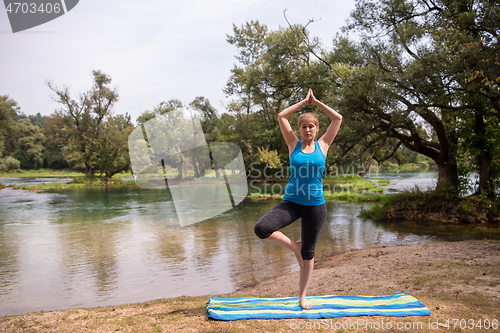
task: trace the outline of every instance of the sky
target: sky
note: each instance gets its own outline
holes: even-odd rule
[[[188,105],[196,96],[204,96],[221,113],[228,101],[222,90],[231,75],[230,71],[236,64],[237,48],[226,42],[227,35],[232,35],[233,24],[239,27],[250,21],[258,21],[273,30],[288,26],[283,14],[284,9],[290,23],[307,24],[311,18],[315,21],[307,26],[312,36],[319,37],[325,47],[331,47],[333,37],[340,32],[355,5],[355,0],[334,1],[330,0],[248,0],[244,1],[224,0],[202,0],[166,1],[152,0],[141,2],[126,0],[81,0],[72,10],[52,21],[21,32],[13,33],[4,6],[0,7],[0,95],[7,95],[16,102],[25,115],[50,115],[61,106],[54,99],[54,94],[45,83],[50,80],[57,88],[68,87],[74,99],[92,87],[92,70],[100,70],[112,78],[111,86],[118,88],[119,100],[112,111],[116,114],[129,114],[134,124],[139,115],[147,110],[151,110],[163,101],[178,99]]]

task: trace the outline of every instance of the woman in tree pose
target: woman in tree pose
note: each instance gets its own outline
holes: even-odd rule
[[[342,119],[341,115],[315,98],[310,88],[304,100],[285,109],[278,116],[280,128],[289,149],[289,153],[291,172],[282,201],[259,219],[255,226],[255,232],[258,237],[271,243],[280,245],[292,250],[296,257],[300,267],[299,297],[301,308],[310,309],[313,305],[306,300],[306,291],[313,271],[315,247],[320,231],[326,219],[326,207],[322,184],[322,176],[324,171],[327,152],[338,132]],[[303,113],[299,119],[299,131],[302,141],[300,141],[294,133],[288,120],[294,113],[305,105],[315,105],[325,112],[332,120],[326,132],[319,140],[314,141],[319,129],[318,119],[314,113]],[[279,230],[297,220],[301,217],[301,241],[292,241]]]

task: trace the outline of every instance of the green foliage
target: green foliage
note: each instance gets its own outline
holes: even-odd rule
[[[109,178],[114,174],[129,169],[127,143],[126,138],[133,128],[128,115],[116,117],[112,116],[112,108],[118,100],[118,93],[116,88],[110,88],[111,78],[107,75],[99,71],[93,71],[93,85],[90,90],[80,95],[79,100],[72,99],[68,88],[58,89],[49,81],[48,86],[57,96],[57,100],[63,107],[55,113],[58,118],[52,120],[62,124],[64,131],[53,131],[53,135],[60,135],[60,138],[53,138],[52,144],[63,141],[64,143],[62,150],[65,158],[72,166],[84,168],[86,174],[92,174],[98,169]],[[112,136],[117,137],[116,141]]]
[[[324,196],[343,197],[340,193],[347,195],[359,194],[360,195],[368,195],[370,196],[375,193],[381,194],[385,192],[385,189],[378,187],[376,183],[368,179],[363,178],[353,174],[348,175],[338,175],[332,177],[328,176],[324,178],[323,183],[324,190],[326,195]]]
[[[0,95],[0,158],[4,155],[6,143],[7,138],[12,136],[15,130],[14,129],[15,123],[14,119],[18,114],[19,108],[14,100],[9,99],[8,95]]]
[[[32,124],[29,119],[21,119],[16,123],[15,130],[17,137],[17,141],[15,144],[15,149],[12,156],[21,162],[21,168],[26,169],[37,169],[37,167],[42,166],[44,159],[44,143],[46,139],[38,126]]]
[[[36,170],[30,169],[32,170],[17,170],[15,173],[16,177],[30,177],[51,178],[70,178],[84,175],[83,173],[66,169],[53,169],[41,168]],[[10,173],[6,172],[1,172],[0,177],[11,177]]]
[[[498,103],[500,76],[498,17],[500,8],[496,2],[464,0],[426,2],[405,0],[392,1],[372,0],[358,0],[344,33],[333,38],[333,49],[324,48],[305,26],[293,24],[272,31],[256,20],[234,27],[231,35],[227,35],[227,42],[236,47],[236,63],[223,90],[231,100],[226,107],[227,112],[219,113],[204,97],[196,97],[190,104],[192,118],[181,121],[181,129],[195,119],[200,120],[207,142],[232,142],[240,147],[247,167],[256,163],[277,167],[288,162],[288,148],[280,133],[276,115],[285,108],[303,99],[310,87],[317,97],[343,114],[343,124],[327,158],[327,170],[336,165],[388,165],[398,169],[407,164],[422,166],[437,165],[439,170],[438,190],[444,195],[464,194],[475,188],[491,197],[499,193],[500,182],[500,112]],[[25,167],[47,166],[84,168],[88,175],[99,170],[108,177],[127,168],[128,153],[127,136],[133,128],[127,116],[115,118],[110,111],[118,100],[117,88],[111,88],[111,78],[102,72],[94,71],[92,88],[77,99],[71,99],[68,88],[58,89],[49,83],[63,109],[48,117],[21,115],[16,103],[5,96],[0,96],[0,158],[4,166],[7,156],[15,168],[14,157]],[[165,172],[175,172],[179,175],[200,175],[213,167],[208,161],[197,158],[195,152],[175,154],[175,143],[164,147],[147,147],[168,156],[164,161]],[[173,121],[183,117],[173,111],[183,107],[179,100],[159,103],[152,111],[145,111],[137,120],[141,126],[154,117],[167,116]],[[319,112],[320,128],[319,137],[325,132],[330,121],[324,113]],[[468,182],[470,172],[478,172],[478,182]],[[350,39],[348,33],[355,30],[360,38]],[[299,114],[290,119],[293,128]],[[166,137],[162,139],[175,142],[175,138]],[[313,111],[314,107],[307,107],[302,111]]]
[[[388,180],[381,180],[377,181],[378,185],[382,186],[386,186],[390,185],[390,181]]]
[[[379,194],[362,194],[354,192],[347,191],[343,192],[325,192],[325,201],[338,201],[359,202],[377,202],[383,199],[383,195]]]
[[[205,176],[206,172],[211,172],[215,167],[218,178],[220,166],[212,166],[209,154],[216,153],[220,161],[231,153],[219,145],[212,145],[213,142],[226,140],[219,140],[222,124],[215,109],[211,106],[209,101],[202,97],[198,97],[191,103],[190,108],[185,108],[179,100],[171,100],[161,103],[151,111],[144,112],[138,119],[142,124],[144,132],[130,139],[131,146],[135,149],[148,149],[148,152],[132,155],[134,165],[140,165],[144,167],[143,173],[156,174],[161,176],[168,175],[168,168],[177,168],[177,178],[179,180],[187,176],[196,178]],[[161,161],[157,160],[143,161],[142,156],[148,155],[153,156],[161,157]],[[205,141],[209,144],[208,155]],[[195,147],[186,150],[182,147]],[[198,122],[202,125],[201,129],[197,126]],[[144,134],[147,141],[144,145]]]
[[[469,193],[475,189],[488,193],[490,191],[494,193],[500,193],[500,125],[497,121],[497,118],[492,116],[473,115],[457,121],[457,128],[461,139],[457,147],[460,162],[459,177],[463,193]],[[469,175],[471,170],[481,173],[482,163],[485,159],[489,161],[489,178],[488,189],[481,188],[481,177],[479,173],[475,179],[471,181]],[[477,131],[476,121],[479,116],[483,119],[484,127],[484,132]]]
[[[45,159],[44,164],[45,168],[62,169],[69,168],[69,164],[64,155],[63,148],[68,141],[70,131],[65,124],[64,118],[61,115],[53,114],[46,118],[45,126],[42,131],[46,138],[44,145],[45,149],[44,154]]]
[[[55,182],[45,183],[33,185],[9,185],[10,188],[14,189],[18,189],[31,191],[48,190],[73,189],[89,187],[105,186],[114,185],[123,185],[125,184],[122,180],[118,179],[113,179],[111,180],[103,176],[91,175],[85,175],[83,176],[79,176],[73,177],[73,180],[67,183],[61,182]]]
[[[481,130],[473,120],[479,116],[495,116],[497,125],[500,118],[498,105],[497,84],[493,78],[498,78],[499,67],[495,60],[499,53],[498,26],[490,17],[498,18],[500,13],[499,7],[488,1],[435,1],[431,7],[425,2],[402,1],[392,2],[374,1],[359,1],[356,9],[352,14],[346,31],[355,30],[361,33],[361,43],[348,43],[341,37],[336,44],[340,47],[330,59],[340,59],[342,63],[333,67],[339,88],[336,92],[342,111],[351,111],[353,119],[366,139],[362,140],[375,147],[387,145],[388,139],[397,141],[389,145],[396,148],[398,143],[435,161],[440,170],[438,182],[441,188],[459,188],[458,165],[461,154],[458,150],[463,132],[458,132],[457,124],[472,121],[471,127],[480,141],[474,158],[482,162],[476,166],[482,170],[487,170],[498,155],[487,143],[495,133],[489,129]],[[492,182],[497,176],[482,171],[480,187]],[[371,117],[369,122],[364,123],[360,116]],[[376,151],[372,158],[381,161]],[[473,151],[467,148],[468,155],[472,158]],[[366,55],[360,64],[361,59],[358,54]],[[394,156],[400,162],[396,149]],[[348,58],[352,52],[354,57]]]
[[[240,63],[233,69],[224,91],[227,95],[234,98],[228,106],[228,111],[235,115],[234,129],[239,135],[233,142],[237,144],[242,148],[245,164],[248,165],[259,160],[259,153],[256,147],[264,147],[272,151],[277,151],[281,160],[288,160],[288,148],[281,135],[276,115],[285,108],[303,99],[309,88],[314,88],[316,97],[323,98],[328,79],[328,67],[323,63],[318,62],[314,55],[315,51],[321,54],[319,42],[313,37],[310,41],[308,33],[302,26],[296,25],[274,31],[268,31],[267,27],[257,22],[251,21],[239,27],[233,26],[233,35],[227,38],[228,42],[237,47],[239,52],[236,58]],[[320,123],[328,121],[326,115],[320,114]],[[327,126],[320,126],[320,135],[326,131]],[[292,124],[296,123],[298,114],[290,119]]]
[[[109,117],[102,127],[99,139],[96,145],[96,149],[98,153],[95,159],[96,164],[100,170],[101,174],[105,173],[105,179],[111,179],[113,175],[129,169],[130,164],[127,141],[130,134],[134,128],[128,115],[119,115],[114,117]]]
[[[274,151],[268,151],[270,150],[266,148],[262,148],[262,149],[259,147],[257,148],[259,157],[258,156],[258,161],[265,164],[271,168],[275,168],[281,165],[281,161],[279,156],[277,152],[273,150]]]
[[[485,194],[459,198],[443,191],[422,191],[417,187],[414,189],[398,194],[384,196],[379,202],[369,209],[362,211],[359,216],[385,222],[414,221],[422,223],[436,222],[455,223],[497,223],[500,212],[500,203],[496,200],[491,200]]]
[[[17,159],[9,155],[12,153],[18,133],[17,133],[23,123],[19,124],[13,120],[19,115],[19,108],[14,100],[10,99],[6,94],[0,97],[0,171],[7,171],[19,169],[22,163]],[[33,149],[26,153],[33,153]]]
[[[83,176],[79,176],[73,177],[73,180],[66,184],[88,184],[103,183],[109,181],[108,177],[93,175],[85,175]],[[113,179],[113,183],[124,184],[122,183],[124,182],[119,179]]]
[[[1,158],[0,159],[0,171],[9,171],[19,169],[21,164],[18,160],[12,157],[8,156],[7,157]]]
[[[417,186],[413,189],[411,189],[399,194],[386,195],[375,205],[368,209],[361,210],[360,216],[364,218],[369,218],[378,221],[382,220],[382,216],[387,213],[388,210],[392,209],[395,203],[399,203],[401,208],[402,207],[407,210],[413,210],[417,208],[420,202],[428,200],[431,196],[426,195],[426,193],[422,191]]]

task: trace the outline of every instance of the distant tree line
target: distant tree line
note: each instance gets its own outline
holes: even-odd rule
[[[134,129],[129,115],[113,115],[112,108],[118,97],[117,90],[109,87],[112,78],[98,71],[93,71],[93,85],[91,90],[82,94],[76,99],[71,97],[68,88],[59,89],[50,82],[46,83],[56,94],[56,100],[62,107],[50,116],[42,116],[38,113],[34,116],[25,116],[19,109],[16,102],[5,96],[0,96],[0,170],[9,170],[18,168],[27,169],[36,169],[42,167],[55,169],[70,168],[79,169],[88,174],[94,174],[97,170],[106,178],[110,178],[115,174],[129,169],[130,162],[128,157],[127,138],[129,133]]]
[[[241,148],[246,166],[254,165],[275,168],[288,163],[288,149],[281,136],[276,115],[286,107],[303,99],[310,87],[317,97],[338,110],[344,117],[340,132],[328,155],[327,166],[354,164],[367,168],[371,165],[412,163],[433,164],[438,168],[438,189],[456,194],[466,189],[469,174],[476,170],[478,192],[495,197],[500,186],[500,93],[499,26],[500,6],[492,0],[356,0],[356,6],[341,34],[333,36],[331,48],[323,46],[318,39],[310,34],[307,25],[294,24],[272,31],[257,21],[250,21],[239,27],[234,24],[232,34],[226,40],[237,48],[236,63],[223,90],[231,100],[223,112],[219,112],[202,96],[188,104],[201,122],[207,142],[233,142]],[[59,88],[51,82],[47,83],[62,107],[50,116],[25,116],[9,96],[0,96],[0,169],[25,168],[80,168],[88,174],[99,172],[109,177],[116,173],[130,168],[126,140],[134,127],[128,115],[114,115],[112,110],[118,99],[117,90],[110,87],[111,78],[100,71],[93,71],[93,87],[76,98],[70,96],[69,88]],[[138,126],[157,116],[184,106],[180,100],[170,99],[143,113],[137,120]],[[319,112],[321,136],[330,120]],[[171,160],[171,167],[180,162]]]

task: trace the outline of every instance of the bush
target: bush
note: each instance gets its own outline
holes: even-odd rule
[[[1,158],[0,161],[0,170],[3,171],[8,171],[21,168],[20,167],[20,161],[12,157],[8,156],[9,157]]]

